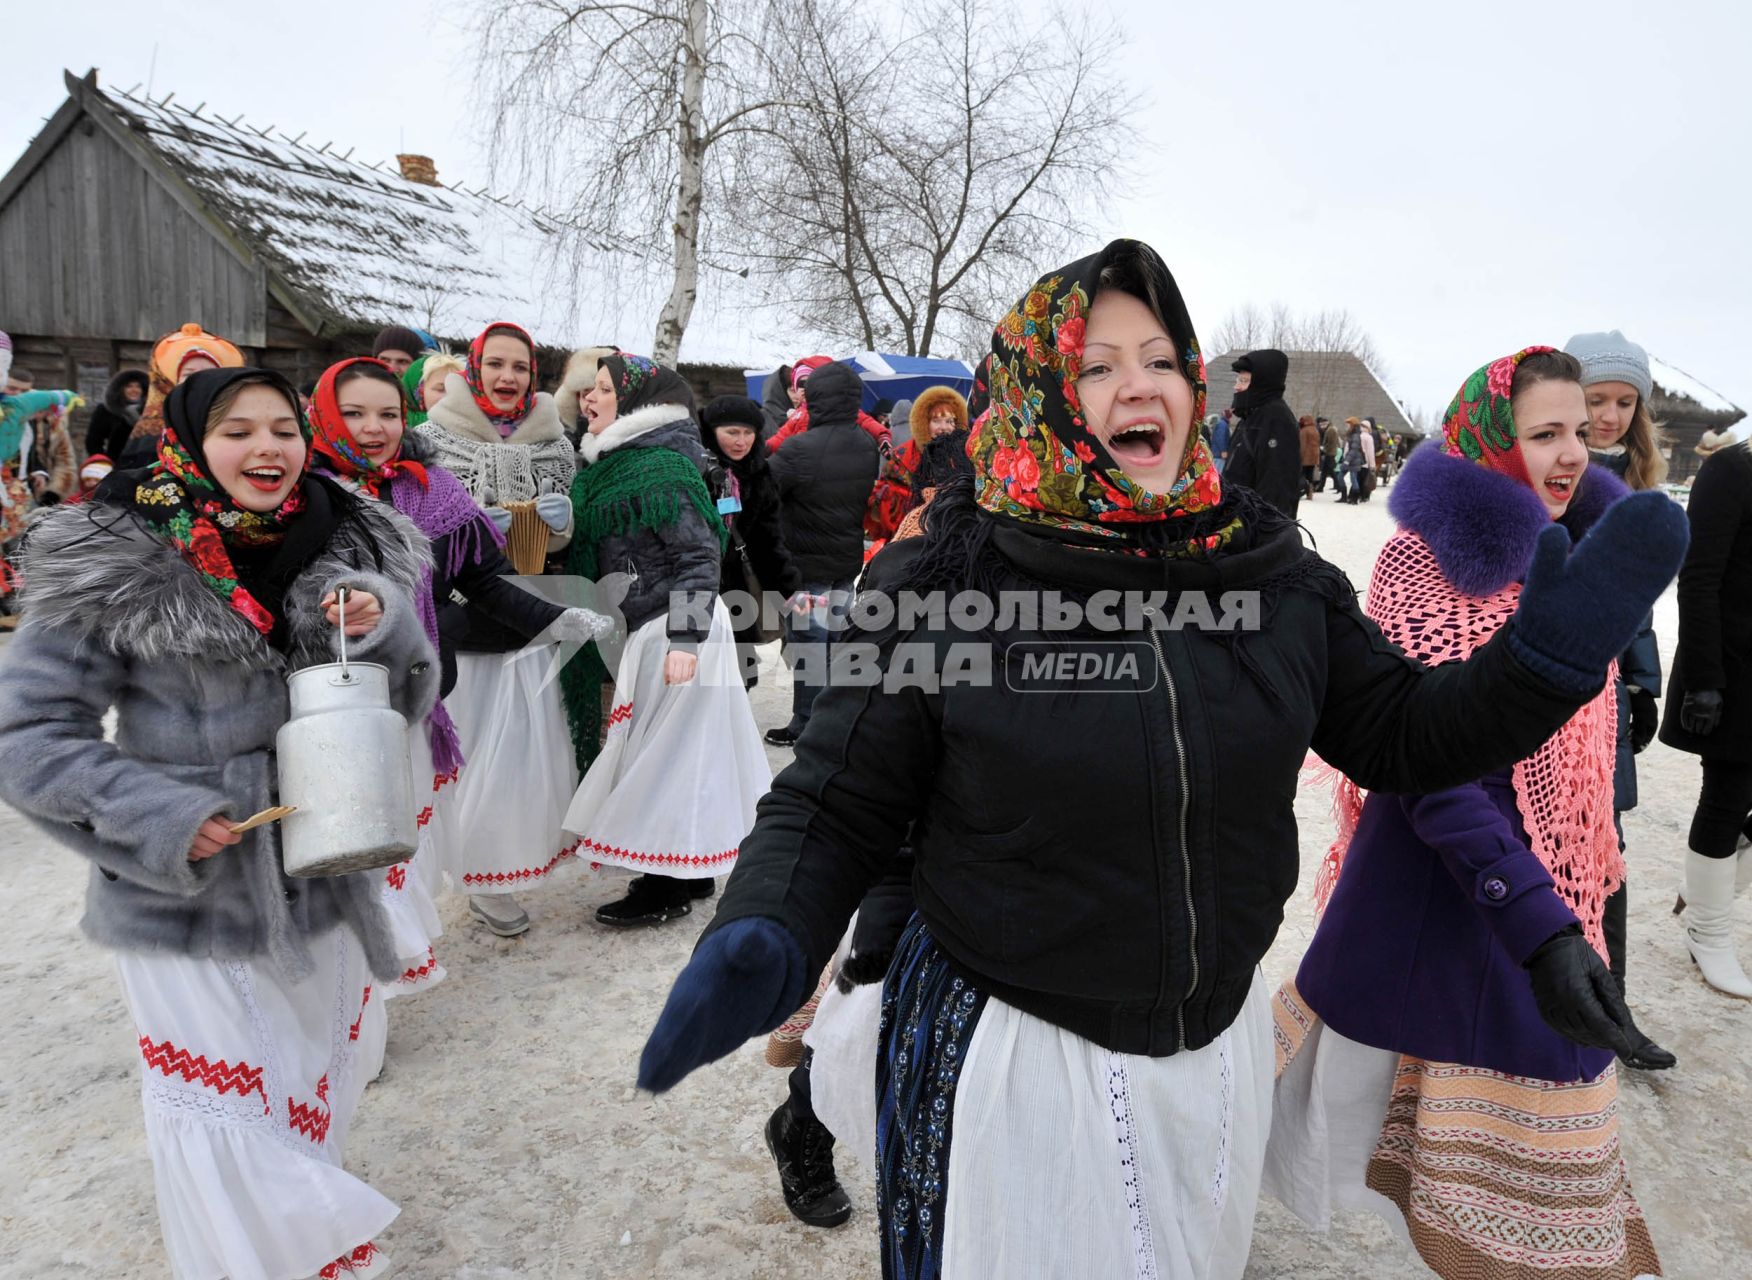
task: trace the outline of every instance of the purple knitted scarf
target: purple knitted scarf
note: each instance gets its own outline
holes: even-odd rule
[[[449,471],[437,466],[427,465],[427,483],[424,487],[411,475],[394,476],[389,483],[389,499],[394,508],[404,514],[434,543],[449,534],[444,572],[447,580],[454,578],[464,565],[480,560],[489,545],[502,549],[504,540],[460,482]],[[435,767],[440,776],[452,773],[465,763],[457,729],[440,699],[426,719]],[[427,568],[418,606],[422,623],[435,650],[440,646],[431,570]]]

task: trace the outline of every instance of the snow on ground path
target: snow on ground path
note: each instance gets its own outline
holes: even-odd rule
[[[379,1241],[411,1280],[477,1280],[668,1277],[851,1280],[877,1276],[872,1188],[849,1183],[858,1211],[846,1228],[825,1233],[800,1226],[786,1213],[760,1131],[785,1086],[754,1043],[660,1099],[632,1091],[638,1048],[710,910],[660,930],[613,933],[589,918],[615,885],[574,875],[524,897],[535,924],[524,940],[498,941],[471,924],[458,897],[444,901],[446,983],[392,1006],[388,1068],[364,1097],[349,1144],[349,1166],[403,1206],[402,1216]],[[0,809],[0,895],[10,914],[0,940],[0,1236],[6,1240],[0,1277],[128,1280],[165,1274],[138,1098],[138,1058],[108,957],[79,938],[76,925],[86,872],[76,859],[9,810]],[[1752,1252],[1752,1225],[1742,1210],[1752,1163],[1752,1005],[1713,995],[1696,979],[1669,911],[1698,778],[1696,760],[1655,744],[1642,758],[1643,807],[1630,817],[1632,1002],[1648,1030],[1681,1057],[1677,1072],[1626,1079],[1621,1113],[1631,1176],[1671,1278],[1741,1275]],[[1368,1216],[1346,1215],[1330,1237],[1314,1236],[1269,1201],[1262,1205],[1249,1280],[1391,1280],[1426,1273]],[[1302,511],[1318,546],[1363,588],[1376,551],[1391,529],[1383,501],[1341,508],[1325,493]],[[1299,799],[1304,875],[1265,970],[1272,980],[1291,972],[1310,935],[1312,870],[1331,833],[1326,796],[1310,789]],[[786,719],[789,690],[770,676],[755,696],[762,729]],[[1665,653],[1671,654],[1676,618],[1670,593],[1656,613]],[[1752,902],[1738,912],[1742,955],[1752,962]]]

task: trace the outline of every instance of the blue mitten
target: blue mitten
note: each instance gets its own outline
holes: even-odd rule
[[[769,918],[751,917],[734,921],[705,937],[675,982],[641,1056],[638,1086],[656,1092],[668,1091],[696,1068],[729,1054],[749,1038],[774,1029],[803,1004],[810,992],[806,958],[801,946],[784,926]]]
[[[1639,492],[1616,502],[1571,551],[1568,531],[1556,524],[1540,533],[1507,641],[1515,657],[1551,686],[1580,697],[1600,688],[1607,665],[1632,642],[1652,605],[1678,572],[1688,544],[1689,530],[1684,510],[1661,493]]]

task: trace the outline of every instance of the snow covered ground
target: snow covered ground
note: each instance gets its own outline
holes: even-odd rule
[[[499,941],[470,924],[460,898],[445,902],[444,985],[392,1006],[388,1067],[365,1097],[351,1137],[347,1164],[404,1208],[380,1243],[415,1280],[477,1280],[668,1277],[848,1280],[877,1275],[872,1188],[848,1178],[859,1211],[840,1231],[811,1231],[788,1217],[760,1133],[785,1084],[753,1044],[659,1099],[633,1092],[636,1055],[671,980],[686,960],[706,913],[659,930],[617,934],[595,925],[589,912],[614,894],[613,884],[574,876],[525,897],[535,927],[523,940]],[[138,1055],[108,959],[76,933],[85,869],[12,812],[0,809],[0,896],[11,913],[0,944],[0,1276],[121,1280],[165,1274],[138,1102]],[[1752,1146],[1752,1006],[1712,994],[1695,976],[1669,912],[1698,776],[1696,761],[1655,744],[1642,758],[1643,807],[1630,817],[1632,998],[1645,1027],[1681,1057],[1677,1071],[1625,1080],[1621,1121],[1632,1178],[1671,1278],[1746,1275],[1752,1232],[1745,1210]],[[1368,1217],[1345,1218],[1330,1237],[1314,1236],[1269,1201],[1260,1214],[1249,1278],[1386,1280],[1428,1273]],[[1324,495],[1302,510],[1318,546],[1363,586],[1375,552],[1390,530],[1384,501],[1346,510]],[[1330,835],[1326,796],[1309,789],[1299,801],[1305,873],[1265,972],[1274,980],[1292,970],[1310,935],[1312,870]],[[756,694],[762,728],[782,722],[789,704],[781,682],[769,680]],[[1676,621],[1671,592],[1656,614],[1665,652],[1671,653]],[[1741,953],[1752,962],[1752,902],[1740,904]]]

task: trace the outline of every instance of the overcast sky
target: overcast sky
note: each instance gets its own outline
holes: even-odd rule
[[[1098,212],[1092,246],[1120,233],[1151,240],[1175,271],[1205,334],[1237,304],[1347,307],[1375,338],[1389,366],[1389,385],[1408,405],[1439,411],[1472,367],[1533,341],[1561,344],[1577,330],[1619,327],[1656,354],[1752,410],[1752,8],[1725,0],[1404,3],[1381,0],[1258,0],[1245,6],[1121,0],[1113,5],[1127,37],[1112,55],[1115,84],[1147,91],[1143,150],[1127,189]],[[462,23],[468,0],[315,0],[264,9],[183,0],[169,22],[146,17],[136,0],[67,0],[18,8],[4,23],[10,72],[0,80],[0,167],[8,166],[65,96],[60,70],[99,67],[102,81],[125,89],[150,79],[154,92],[337,143],[369,161],[406,149],[434,155],[442,177],[484,181],[489,169],[471,113],[474,85]]]

